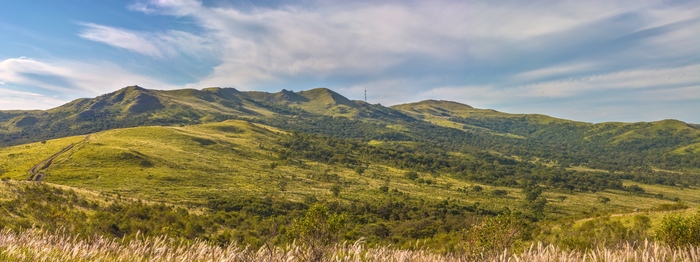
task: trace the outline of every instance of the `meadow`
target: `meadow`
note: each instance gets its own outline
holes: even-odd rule
[[[173,257],[189,257],[196,261],[221,260],[302,259],[310,253],[323,250],[324,259],[386,261],[389,257],[402,258],[394,261],[463,261],[473,259],[500,261],[533,261],[544,259],[579,261],[585,260],[659,257],[663,261],[679,261],[697,258],[694,247],[670,246],[659,233],[668,214],[693,216],[700,204],[700,190],[696,184],[666,184],[643,183],[643,178],[588,167],[558,168],[553,162],[541,163],[536,159],[527,160],[491,152],[440,151],[415,141],[391,142],[380,140],[359,141],[304,134],[249,121],[231,120],[190,126],[152,126],[115,129],[91,134],[0,148],[0,214],[0,223],[9,242],[0,253],[8,259],[30,260],[35,259],[86,261],[91,260],[168,260]],[[325,208],[329,216],[343,216],[343,224],[333,236],[330,246],[308,247],[301,238],[298,226],[316,205]],[[38,170],[45,175],[40,182],[27,182],[29,169],[70,145],[75,145]],[[51,239],[66,244],[62,249],[39,250],[26,245],[30,238]],[[102,255],[72,251],[103,244],[115,250]],[[137,258],[132,247],[145,252]]]

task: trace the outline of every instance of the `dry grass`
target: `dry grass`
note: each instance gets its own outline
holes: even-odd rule
[[[0,231],[0,260],[5,261],[305,261],[309,255],[307,249],[302,246],[293,244],[285,247],[266,247],[256,250],[234,244],[227,247],[213,246],[204,241],[186,242],[179,242],[162,237],[154,238],[139,238],[129,241],[115,240],[102,237],[94,237],[85,239],[63,234],[52,234],[40,230],[30,229],[19,233],[6,230]],[[637,246],[627,245],[614,249],[596,249],[583,252],[577,251],[564,251],[554,246],[540,244],[534,245],[521,253],[511,254],[507,251],[491,256],[469,256],[462,254],[437,254],[427,250],[402,250],[389,247],[367,248],[359,241],[353,244],[341,244],[324,249],[323,261],[485,261],[700,261],[700,247],[671,248],[657,243],[647,242]]]

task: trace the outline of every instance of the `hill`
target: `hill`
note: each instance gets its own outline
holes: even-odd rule
[[[0,146],[6,146],[74,135],[79,135],[117,128],[141,126],[193,124],[222,121],[230,119],[258,119],[279,116],[297,116],[305,114],[370,118],[389,117],[396,113],[401,117],[406,117],[392,110],[379,106],[375,106],[356,101],[351,101],[339,94],[327,89],[320,88],[296,93],[284,90],[277,93],[251,92],[241,92],[232,88],[207,88],[200,90],[188,89],[163,91],[146,89],[136,86],[131,86],[91,99],[78,99],[62,106],[44,111],[0,111]]]
[[[189,219],[202,221],[200,233],[190,232],[191,236],[215,240],[221,232],[215,227],[223,227],[240,241],[259,244],[263,241],[284,242],[284,237],[256,233],[277,223],[286,227],[313,203],[324,203],[332,207],[333,212],[344,212],[350,216],[348,239],[368,236],[371,243],[395,244],[407,247],[423,238],[427,246],[440,247],[444,238],[456,241],[462,236],[460,232],[481,216],[498,214],[509,210],[516,211],[529,219],[549,221],[588,217],[595,213],[624,213],[639,209],[651,209],[680,201],[693,205],[700,204],[698,183],[687,186],[647,185],[595,172],[562,171],[558,168],[521,162],[482,152],[465,153],[432,151],[417,144],[363,142],[287,132],[274,127],[238,120],[181,127],[140,127],[110,130],[92,134],[88,137],[70,137],[0,149],[0,164],[3,179],[25,180],[30,176],[27,172],[33,165],[62,152],[41,169],[43,182],[88,191],[87,198],[97,201],[103,195],[189,209]],[[148,226],[119,224],[109,232],[115,236],[134,235],[139,228],[148,235],[157,235],[158,231]],[[110,200],[99,201],[89,214],[103,214],[103,210],[110,210]],[[124,210],[153,209],[129,201],[120,204]],[[448,167],[433,173],[427,161]],[[145,215],[138,219],[147,225],[158,216]],[[532,202],[533,185],[541,190],[533,196],[543,202]],[[457,170],[470,166],[478,168],[463,174]],[[45,221],[41,212],[29,221]],[[128,222],[130,213],[125,211],[121,219]],[[60,201],[47,195],[43,201]],[[14,215],[21,215],[21,209],[11,209]],[[604,185],[595,184],[602,179],[606,180]]]
[[[494,149],[505,143],[511,148],[495,149],[510,154],[554,160],[566,166],[587,166],[614,171],[623,166],[643,166],[645,162],[665,168],[680,169],[697,172],[700,165],[700,156],[696,154],[700,141],[700,130],[696,126],[675,120],[666,120],[648,123],[605,123],[595,124],[559,119],[543,115],[509,114],[492,110],[476,109],[469,106],[453,102],[428,100],[421,102],[399,105],[391,107],[414,117],[442,126],[459,129],[471,133],[484,133],[503,137],[502,142],[491,143]]]
[[[602,246],[629,243],[653,236],[663,217],[654,213],[661,210],[690,214],[690,208],[700,205],[700,165],[697,126],[673,120],[644,123],[584,123],[540,115],[512,114],[477,108],[454,102],[432,100],[388,107],[348,99],[328,89],[275,93],[243,92],[230,88],[214,88],[161,91],[132,86],[91,99],[81,99],[47,111],[0,111],[1,134],[6,146],[0,147],[0,227],[16,230],[33,226],[56,232],[62,228],[72,235],[98,235],[128,240],[140,234],[148,237],[165,236],[182,240],[202,239],[223,247],[235,242],[258,247],[282,246],[302,240],[315,224],[327,231],[327,242],[364,240],[369,246],[388,245],[403,248],[432,248],[437,252],[499,252],[508,247],[524,248],[534,241],[543,241],[574,249],[593,248],[584,244],[603,238]],[[509,240],[485,238],[484,234],[491,236],[511,235]],[[632,222],[616,222],[612,217],[631,217]]]
[[[44,111],[0,111],[0,144],[6,146],[76,135],[81,135],[117,128],[142,126],[187,125],[236,119],[250,121],[293,131],[343,138],[385,141],[408,141],[442,146],[449,151],[471,152],[476,151],[494,151],[507,156],[530,161],[545,161],[568,167],[580,167],[611,171],[631,171],[637,167],[685,172],[700,173],[700,130],[697,126],[674,120],[667,120],[649,123],[605,123],[595,124],[559,119],[543,115],[509,114],[487,109],[477,109],[457,102],[431,100],[389,107],[350,100],[329,89],[321,88],[297,92],[285,90],[276,93],[254,92],[241,92],[232,88],[214,88],[161,91],[132,86],[91,99],[79,99],[62,106]]]

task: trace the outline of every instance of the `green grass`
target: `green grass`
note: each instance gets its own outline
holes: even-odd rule
[[[28,172],[31,167],[63,149],[69,145],[83,140],[85,136],[76,136],[72,137],[49,140],[44,142],[40,142],[15,146],[11,147],[0,148],[0,177],[5,177],[20,180],[24,180],[29,178],[29,174]]]
[[[485,190],[480,193],[465,193],[460,190],[479,184],[453,178],[448,174],[433,175],[425,173],[419,174],[422,179],[430,180],[432,184],[420,183],[407,179],[404,174],[408,171],[381,165],[370,165],[362,175],[347,167],[302,160],[299,165],[279,160],[275,151],[278,146],[273,141],[284,136],[285,132],[271,127],[240,121],[225,122],[183,127],[142,127],[112,130],[93,134],[88,141],[57,157],[46,172],[46,182],[160,202],[202,204],[210,194],[222,194],[234,196],[268,196],[299,201],[310,195],[323,199],[350,203],[359,200],[385,199],[398,196],[406,196],[433,201],[451,199],[470,203],[477,202],[496,210],[508,207],[517,209],[525,203],[519,189],[479,185]],[[700,204],[700,190],[674,187],[640,185],[648,192],[644,195],[633,195],[627,192],[610,190],[596,193],[576,193],[544,192],[549,201],[547,208],[550,217],[583,217],[598,213],[628,213],[637,208],[647,208],[664,203],[673,203],[668,199],[677,197],[690,204]],[[6,178],[26,179],[29,168],[70,144],[80,141],[85,137],[72,137],[0,149],[1,163]],[[499,188],[510,192],[504,197],[492,197],[489,192]],[[335,184],[343,185],[339,197],[332,196],[330,188]],[[605,204],[598,202],[599,195],[612,200]],[[379,191],[381,186],[388,186],[389,192]],[[663,194],[664,199],[655,198],[655,194]],[[560,195],[567,196],[564,201],[557,200]],[[332,179],[318,179],[326,174]]]

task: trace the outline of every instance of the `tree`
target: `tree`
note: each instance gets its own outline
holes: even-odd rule
[[[340,193],[341,189],[341,187],[340,186],[336,184],[336,185],[331,186],[330,190],[333,194],[334,196],[338,197]]]
[[[501,189],[496,189],[491,192],[492,197],[493,196],[498,197],[502,197],[508,195],[508,191]]]
[[[306,248],[306,252],[302,253],[304,257],[303,261],[326,261],[326,247],[338,242],[339,233],[345,228],[347,217],[343,214],[329,214],[328,208],[322,204],[314,204],[308,210],[305,217],[295,222],[290,233],[290,238],[297,239],[302,246]]]
[[[488,218],[470,228],[464,237],[467,251],[473,255],[482,255],[486,256],[493,253],[500,252],[512,246],[513,243],[520,238],[525,225],[522,223],[522,219],[518,219],[514,214],[508,212],[497,216]]]
[[[680,214],[674,214],[668,215],[663,218],[660,226],[656,231],[656,238],[663,241],[672,246],[677,247],[688,245],[700,245],[700,209],[694,215],[687,217],[683,216]]]
[[[405,174],[406,178],[411,179],[409,180],[414,180],[418,178],[419,176],[416,172],[412,171],[410,171]]]
[[[538,198],[542,193],[543,192],[542,188],[541,188],[537,186],[533,186],[531,187],[527,187],[523,189],[523,193],[525,194],[525,199],[530,202],[532,202],[538,199]]]
[[[481,186],[477,185],[476,185],[472,187],[471,190],[473,192],[477,193],[477,194],[483,191],[483,188]]]

